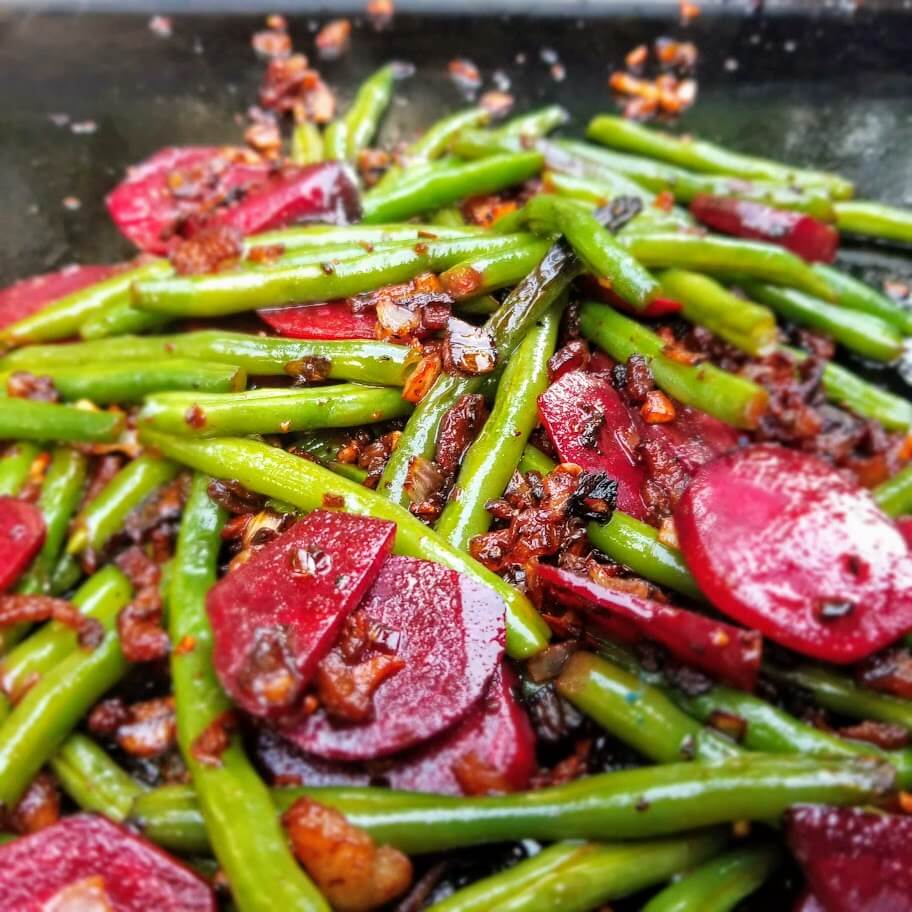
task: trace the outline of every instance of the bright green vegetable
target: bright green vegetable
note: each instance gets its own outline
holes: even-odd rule
[[[380,122],[392,99],[396,68],[395,65],[386,65],[371,76],[361,85],[349,110],[345,115],[346,155],[349,161],[354,161],[360,151],[368,146],[378,130]]]
[[[440,275],[442,286],[458,301],[472,299],[503,287],[515,285],[528,275],[541,261],[550,247],[549,242],[543,239],[525,242],[514,247],[488,254],[484,253],[455,265]]]
[[[840,202],[835,205],[837,226],[839,231],[907,244],[912,243],[912,211],[877,202],[858,200],[859,201]]]
[[[17,496],[28,479],[32,465],[41,452],[38,446],[29,442],[17,442],[7,447],[0,462],[0,496]]]
[[[863,282],[840,270],[822,263],[815,263],[812,268],[819,274],[824,277],[837,294],[837,303],[842,307],[872,315],[890,323],[904,335],[912,334],[912,311]]]
[[[167,315],[141,311],[133,307],[129,300],[115,302],[110,306],[87,318],[79,328],[80,339],[91,340],[160,330],[172,319]]]
[[[12,397],[0,397],[0,440],[20,440],[71,442],[110,442],[116,439],[123,427],[124,421],[123,415],[111,412]]]
[[[912,512],[912,465],[909,465],[896,474],[879,485],[872,492],[875,500],[884,512],[891,516],[895,517]]]
[[[319,163],[323,158],[323,138],[317,125],[311,121],[305,120],[300,123],[296,124],[292,133],[290,157],[293,163],[300,166],[304,166]]]

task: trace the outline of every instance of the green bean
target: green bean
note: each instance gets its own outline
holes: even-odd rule
[[[620,234],[619,241],[629,252],[646,267],[674,267],[726,277],[744,276],[762,281],[795,288],[826,300],[831,300],[836,296],[827,282],[798,257],[783,248],[761,242],[715,236],[680,233],[658,232]]]
[[[498,358],[502,364],[508,361],[524,335],[552,306],[579,272],[578,260],[562,245],[558,244],[551,249],[536,269],[525,278],[506,298],[498,311],[493,314],[485,324],[495,343]],[[386,466],[377,489],[399,506],[408,506],[407,484],[412,458],[430,459],[434,456],[439,425],[445,413],[465,395],[479,391],[482,381],[481,377],[463,377],[441,374],[428,392],[418,404]]]
[[[529,435],[537,423],[536,399],[548,385],[548,361],[555,349],[562,308],[558,305],[543,317],[539,325],[531,330],[508,362],[499,385],[494,406],[480,433],[464,455],[459,474],[449,500],[435,527],[438,534],[455,547],[467,551],[471,537],[488,531],[492,518],[485,508],[487,502],[501,496],[518,464]]]
[[[825,332],[845,347],[866,357],[885,362],[892,362],[901,354],[903,347],[903,338],[891,324],[869,314],[842,308],[796,290],[758,282],[747,282],[744,286],[747,293],[770,307],[787,320]]]
[[[484,253],[455,265],[441,274],[440,280],[444,288],[458,301],[473,298],[507,286],[515,285],[531,272],[542,260],[551,245],[545,240],[532,240],[507,249],[491,253]]]
[[[739,748],[710,729],[705,728],[683,712],[658,688],[647,683],[614,664],[590,653],[577,652],[568,661],[555,683],[557,691],[581,711],[595,720],[599,725],[647,758],[660,763],[670,763],[685,760],[715,761],[731,757],[740,752]]]
[[[615,510],[610,520],[605,524],[590,523],[588,527],[588,539],[597,549],[613,560],[627,567],[641,577],[694,599],[702,600],[703,596],[688,569],[679,550],[660,541],[658,530],[625,513]]]
[[[361,85],[349,110],[345,115],[346,129],[346,158],[353,162],[361,150],[367,147],[378,131],[380,122],[392,99],[396,66],[391,64],[383,67],[371,76]]]
[[[40,448],[33,443],[19,441],[7,447],[0,462],[0,496],[14,496],[18,495],[30,476],[32,465],[41,452]]]
[[[168,361],[136,361],[125,363],[87,363],[80,366],[50,366],[40,371],[41,375],[50,377],[61,396],[67,400],[89,399],[99,405],[140,401],[146,394],[174,390],[188,391],[197,390],[213,393],[242,389],[246,384],[246,373],[235,365],[176,358]],[[0,374],[0,384],[9,375]]]
[[[83,811],[102,814],[120,824],[127,818],[134,801],[146,790],[113,760],[93,739],[76,732],[67,738],[50,761],[50,767],[65,792]]]
[[[245,252],[248,256],[252,250],[281,245],[287,255],[308,250],[314,251],[344,245],[371,245],[390,244],[403,241],[417,241],[429,238],[453,238],[485,236],[487,232],[482,228],[470,226],[448,227],[431,224],[401,223],[369,225],[360,224],[339,226],[321,225],[306,225],[280,229],[251,236],[245,240]]]
[[[275,803],[282,811],[303,795],[339,809],[354,825],[365,829],[379,843],[392,845],[409,854],[423,854],[470,846],[525,839],[552,841],[568,839],[617,840],[653,838],[739,820],[773,820],[795,803],[858,804],[873,803],[893,788],[894,770],[887,764],[867,758],[819,759],[781,755],[748,754],[715,763],[688,762],[636,768],[584,777],[567,784],[501,796],[464,798],[367,788],[273,789]],[[206,835],[193,790],[183,785],[152,790],[138,798],[130,818],[153,840],[182,851],[205,852]]]
[[[18,346],[29,343],[51,341],[72,337],[78,333],[81,325],[85,320],[108,307],[114,302],[120,303],[129,301],[130,286],[136,281],[171,272],[171,265],[165,260],[155,260],[137,268],[119,272],[103,281],[74,292],[46,306],[35,314],[24,318],[0,331],[0,346],[3,342]]]
[[[826,172],[793,168],[773,161],[733,152],[715,144],[689,137],[676,137],[617,116],[602,115],[594,118],[587,127],[587,137],[605,145],[664,161],[696,171],[770,180],[790,186],[824,189],[834,200],[852,197],[854,190],[852,183],[838,175]]]
[[[543,476],[549,474],[557,465],[554,461],[540,450],[534,446],[527,444],[523,450],[518,466],[519,471],[524,474],[530,471],[535,471]]]
[[[708,329],[714,334],[747,353],[756,356],[768,355],[775,349],[777,342],[777,328],[774,314],[768,308],[735,295],[708,277],[678,269],[671,269],[661,273],[658,278],[666,295],[682,304],[681,314],[686,319]]]
[[[285,433],[312,429],[356,426],[406,416],[413,407],[402,398],[400,389],[388,387],[373,387],[354,384],[337,384],[306,389],[267,388],[234,393],[217,393],[201,396],[185,393],[164,393],[148,397],[138,419],[140,423],[170,433],[197,436],[218,436]]]
[[[496,250],[514,245],[517,239],[485,236],[432,240],[391,250],[385,250],[342,260],[327,271],[327,263],[279,264],[270,267],[205,275],[168,277],[134,284],[135,305],[141,309],[187,316],[216,316],[281,305],[343,298],[391,284],[405,282],[422,272],[443,270],[477,253]]]
[[[5,692],[15,698],[25,691],[33,680],[45,674],[71,654],[77,647],[77,635],[73,628],[57,621],[52,621],[39,628],[0,660],[0,679]],[[90,577],[73,596],[72,603],[84,616],[94,618],[106,624],[113,622],[119,612],[130,600],[132,592],[128,579],[112,563]]]
[[[731,912],[741,901],[759,888],[768,878],[781,862],[782,853],[777,847],[765,844],[734,849],[723,855],[711,859],[688,873],[651,899],[643,908],[642,912]]]
[[[64,553],[54,568],[51,575],[50,592],[51,596],[61,596],[70,591],[79,582],[83,575],[82,567],[77,559],[72,555]]]
[[[358,483],[363,484],[369,473],[354,463],[345,463],[338,461],[339,451],[346,441],[346,437],[343,433],[330,431],[324,430],[309,433],[296,440],[294,446],[295,452],[303,451],[316,461],[333,472]],[[290,509],[284,509],[279,512],[295,511],[293,507],[286,505]]]
[[[189,769],[215,855],[229,882],[232,896],[240,912],[276,909],[329,909],[293,857],[268,792],[246,756],[238,734],[234,734],[228,747],[220,753],[217,766],[199,761],[193,749],[196,742],[232,705],[217,682],[212,663],[212,633],[205,607],[206,594],[215,581],[225,513],[208,498],[208,477],[196,474],[182,520],[169,599],[169,632],[172,643],[193,642],[192,650],[172,650],[171,663],[180,751]]]
[[[872,201],[857,200],[837,203],[835,207],[837,228],[843,232],[905,244],[912,243],[912,211]]]
[[[624,196],[640,199],[645,207],[653,204],[655,196],[635,182],[622,175],[608,172],[596,179],[569,174],[558,171],[545,170],[543,177],[545,187],[551,192],[592,203],[598,206],[605,205],[613,198]]]
[[[441,226],[458,227],[466,224],[465,218],[457,205],[451,205],[436,210],[430,214],[429,219],[432,224],[436,226]]]
[[[348,141],[347,122],[343,119],[337,119],[327,125],[323,134],[323,159],[329,161],[345,161],[347,157]]]
[[[749,380],[722,370],[709,363],[690,365],[675,361],[665,355],[661,339],[646,327],[626,317],[604,304],[589,301],[583,304],[580,316],[580,327],[584,336],[603,349],[617,361],[624,362],[634,354],[641,354],[648,360],[657,384],[670,395],[682,402],[706,412],[739,428],[754,428],[768,405],[768,395],[764,389]]]
[[[396,552],[434,561],[471,576],[495,590],[505,602],[507,614],[507,650],[515,658],[525,658],[543,649],[548,636],[548,629],[524,595],[457,549],[449,545],[408,512],[367,488],[335,475],[319,465],[263,443],[244,438],[229,438],[197,440],[172,437],[144,428],[141,436],[169,457],[215,477],[235,479],[251,490],[279,499],[307,511],[322,508],[325,496],[342,496],[346,511],[388,520],[397,523]]]
[[[297,165],[305,166],[322,162],[324,148],[323,139],[317,124],[306,120],[296,125],[292,133],[290,156],[292,162]]]
[[[87,467],[86,457],[75,449],[63,447],[55,450],[45,476],[37,504],[44,517],[46,532],[43,547],[18,585],[18,591],[27,594],[48,594],[50,590],[50,578],[60,556],[70,520],[78,507],[83,492]]]
[[[525,114],[514,117],[493,132],[500,138],[516,138],[526,141],[539,139],[561,126],[566,125],[570,119],[568,112],[561,105],[550,105]]]
[[[80,339],[91,340],[141,333],[162,329],[170,320],[170,316],[138,310],[128,301],[119,303],[86,319],[79,328]]]
[[[847,677],[825,669],[809,665],[790,669],[785,669],[773,666],[764,666],[764,673],[777,682],[800,688],[811,694],[816,702],[826,709],[849,717],[863,720],[868,719],[899,725],[912,731],[912,702],[862,687]]]
[[[408,219],[423,212],[428,212],[469,196],[496,192],[523,182],[538,173],[542,164],[542,156],[535,152],[520,152],[512,154],[497,155],[477,161],[447,165],[424,172],[415,180],[398,182],[379,191],[370,191],[363,197],[363,219],[367,224]]]
[[[116,439],[123,428],[124,422],[123,414],[12,397],[0,397],[0,439],[69,442],[110,442]]]
[[[432,124],[417,140],[407,147],[405,155],[406,162],[417,162],[433,160],[446,152],[453,138],[466,128],[486,123],[491,116],[485,108],[479,106],[465,109],[444,117]]]
[[[66,548],[67,554],[77,554],[88,548],[97,551],[101,550],[111,537],[121,530],[126,517],[148,497],[176,476],[179,467],[165,460],[145,455],[126,464],[79,513],[74,522]]]
[[[556,909],[566,912],[585,912],[659,883],[714,855],[724,845],[725,837],[718,831],[685,834],[676,838],[629,844],[558,844],[507,870],[466,887],[430,907],[431,912],[551,912]]]
[[[872,493],[875,500],[883,511],[893,517],[904,515],[912,512],[912,465],[908,465],[896,474],[873,489]]]
[[[845,308],[866,313],[890,323],[904,335],[912,335],[912,311],[866,284],[835,268],[822,263],[815,263],[812,268],[826,280],[837,294],[837,303]]]
[[[37,372],[55,366],[70,366],[102,361],[115,362],[158,361],[164,365],[171,359],[192,359],[235,364],[252,375],[283,376],[293,372],[297,363],[314,363],[327,371],[327,379],[348,380],[381,385],[402,385],[408,351],[406,346],[372,341],[320,342],[269,337],[217,330],[210,330],[155,337],[126,337],[67,345],[37,346],[18,350],[0,360],[0,370],[22,369]]]

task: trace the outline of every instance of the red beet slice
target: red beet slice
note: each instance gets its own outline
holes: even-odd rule
[[[310,755],[294,746],[273,729],[265,727],[257,731],[254,743],[254,750],[258,765],[268,774],[270,783],[279,786],[364,786],[381,781],[382,776],[373,778],[364,764],[333,761]]]
[[[912,548],[912,517],[902,517],[896,520],[896,525],[903,537],[909,547]]]
[[[14,497],[0,497],[0,592],[6,591],[28,567],[43,545],[46,532],[45,522],[41,511],[32,504]]]
[[[700,194],[693,199],[690,206],[691,212],[699,221],[720,232],[740,237],[764,241],[782,246],[808,261],[833,262],[837,251],[839,236],[835,228],[806,214],[778,209],[756,202]]]
[[[583,276],[582,283],[584,290],[593,297],[611,305],[617,309],[635,316],[650,318],[656,318],[681,312],[682,307],[681,303],[672,299],[661,297],[655,298],[648,303],[645,310],[638,311],[620,296],[606,283],[593,276]]]
[[[538,570],[539,578],[565,604],[586,609],[597,624],[603,622],[609,633],[619,634],[624,640],[630,627],[640,636],[659,642],[674,656],[685,664],[704,671],[712,677],[748,691],[754,690],[761,662],[762,640],[759,634],[686,610],[600,585],[590,579],[550,565],[541,565]],[[619,629],[615,622],[619,619],[623,622]]]
[[[527,788],[530,778],[536,767],[534,734],[526,714],[513,696],[514,677],[507,667],[502,666],[493,679],[483,700],[458,727],[404,757],[386,773],[391,788],[441,794],[462,795],[473,767],[494,773],[503,790],[521,790]]]
[[[257,311],[258,315],[274,330],[283,337],[322,340],[377,339],[377,318],[373,308],[357,314],[346,300]]]
[[[675,403],[675,419],[671,422],[660,424],[642,423],[641,431],[644,435],[665,443],[683,468],[690,474],[700,466],[714,458],[736,448],[739,443],[739,436],[736,430],[729,425],[697,409]]]
[[[5,912],[46,912],[51,901],[69,899],[66,909],[111,908],[116,912],[146,912],[151,909],[191,912],[216,912],[216,903],[212,890],[202,878],[146,840],[101,816],[81,814],[65,818],[31,835],[19,838],[0,847],[0,911]]]
[[[0,329],[10,325],[41,310],[47,305],[71,293],[102,281],[116,272],[121,267],[106,265],[70,265],[58,271],[21,280],[5,288],[0,291]]]
[[[261,716],[289,711],[292,699],[312,676],[318,663],[333,645],[347,616],[355,609],[375,578],[391,549],[396,530],[394,523],[349,514],[315,511],[254,554],[250,560],[218,582],[207,596],[207,608],[214,634],[214,666],[228,694],[247,711]]]
[[[912,565],[907,544],[895,524],[878,509],[870,494],[815,457],[769,445],[759,445],[735,451],[699,468],[676,508],[675,521],[681,550],[700,588],[723,613],[802,654],[837,663],[858,662],[912,629]]]
[[[807,805],[791,808],[786,817],[788,841],[808,880],[813,894],[826,912],[912,912],[912,818],[864,811],[853,808]]]
[[[646,476],[636,457],[635,450],[639,437],[636,423],[619,395],[608,380],[596,374],[575,371],[566,374],[538,398],[538,409],[541,420],[562,461],[576,464],[588,471],[603,471],[617,481],[617,509],[643,519],[647,513],[640,492]]]
[[[505,637],[505,605],[493,590],[439,564],[402,557],[389,557],[360,608],[379,627],[399,634],[396,655],[405,662],[404,667],[377,687],[373,700],[373,719],[363,724],[334,723],[322,709],[282,733],[306,751],[332,760],[360,760],[386,756],[423,742],[462,720],[482,696],[503,654]]]

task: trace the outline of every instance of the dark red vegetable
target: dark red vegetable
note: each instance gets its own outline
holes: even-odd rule
[[[356,760],[386,756],[423,742],[462,720],[480,700],[504,652],[505,620],[503,602],[491,589],[438,564],[404,557],[389,557],[361,607],[369,620],[385,636],[370,651],[392,655],[403,661],[405,666],[375,689],[372,720],[361,724],[342,724],[333,721],[322,709],[290,728],[283,729],[284,735],[308,752],[331,759]]]
[[[146,840],[101,816],[81,814],[65,818],[33,834],[0,846],[0,912],[46,912],[50,909],[110,909],[114,912],[146,912],[150,909],[186,912],[216,912],[214,893],[202,878]]]
[[[739,442],[738,432],[725,422],[694,408],[675,403],[675,417],[673,421],[659,424],[642,423],[640,430],[643,435],[666,444],[685,470],[690,473],[708,461],[737,447]]]
[[[47,305],[71,293],[102,281],[122,267],[106,265],[70,265],[58,271],[21,280],[5,288],[0,291],[0,329],[10,325],[41,310]]]
[[[225,689],[241,707],[259,716],[292,710],[319,663],[333,645],[347,616],[354,610],[379,573],[384,558],[389,554],[395,534],[394,523],[345,513],[315,511],[262,548],[245,563],[218,582],[208,593],[207,608],[214,632],[214,666]]]
[[[258,315],[274,330],[284,337],[322,340],[377,339],[377,318],[374,308],[356,313],[347,300],[257,311]]]
[[[869,493],[823,462],[811,456],[771,445],[758,445],[734,451],[699,468],[676,508],[675,523],[681,550],[699,586],[716,607],[739,622],[800,653],[835,663],[855,662],[879,650],[912,628],[912,565],[907,544],[894,523],[875,504]]]
[[[702,670],[714,678],[748,691],[754,689],[762,655],[762,638],[756,631],[744,630],[697,613],[600,585],[590,579],[550,565],[541,565],[538,569],[538,580],[552,590],[560,601],[571,606],[584,608],[596,623],[607,628],[609,632],[626,640],[648,638],[664,645],[672,655],[686,665]]]
[[[675,314],[681,311],[682,307],[681,303],[670,298],[658,297],[649,302],[644,310],[638,311],[613,290],[608,280],[601,280],[593,276],[587,276],[582,278],[582,284],[586,292],[599,300],[603,301],[624,312],[635,316],[647,318],[655,318]]]
[[[912,817],[862,811],[858,808],[805,805],[791,808],[786,817],[786,828],[788,841],[809,882],[812,893],[826,912],[910,912],[912,908]]]
[[[46,529],[42,513],[37,507],[25,501],[11,497],[0,497],[0,594],[9,588],[27,568],[44,543]]]
[[[740,237],[764,241],[782,246],[808,261],[833,262],[837,251],[839,236],[835,228],[806,214],[773,208],[757,202],[700,194],[693,199],[690,205],[691,212],[699,221],[720,232]]]
[[[912,548],[912,517],[902,517],[896,520],[897,527],[910,548]]]
[[[538,398],[538,409],[541,420],[562,462],[575,463],[585,470],[605,472],[618,482],[617,508],[642,519],[647,513],[640,492],[646,476],[635,455],[639,436],[636,423],[618,393],[606,378],[595,374],[574,371],[566,374]]]

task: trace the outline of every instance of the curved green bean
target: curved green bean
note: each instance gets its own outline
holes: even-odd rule
[[[305,166],[322,162],[324,149],[323,138],[318,126],[313,122],[306,120],[295,125],[292,133],[290,154],[290,158],[293,163],[300,166]]]
[[[431,160],[437,158],[446,152],[453,138],[468,127],[474,127],[487,123],[490,117],[489,111],[479,106],[465,109],[444,117],[434,123],[414,142],[406,148],[405,156],[406,162],[418,162]]]
[[[912,513],[912,465],[908,465],[899,472],[873,489],[872,494],[875,500],[883,511],[893,517]]]
[[[528,443],[523,450],[518,466],[519,471],[525,474],[530,471],[535,471],[543,476],[548,474],[553,471],[557,464],[549,457],[536,447]]]
[[[89,340],[161,330],[172,318],[166,315],[138,310],[128,301],[119,301],[89,317],[79,327],[79,338]]]
[[[458,301],[472,299],[503,287],[515,285],[531,272],[542,260],[551,245],[545,240],[532,240],[511,248],[491,253],[485,253],[457,264],[441,274],[440,280],[444,288]]]
[[[353,162],[361,150],[367,147],[378,131],[380,122],[392,99],[396,65],[390,64],[381,68],[366,80],[360,87],[345,117],[346,127],[346,157]]]
[[[890,323],[906,336],[912,334],[912,311],[865,283],[831,266],[821,263],[815,263],[812,268],[819,274],[824,277],[837,294],[837,302],[840,306],[872,315]]]
[[[124,416],[118,413],[12,397],[0,397],[0,439],[17,440],[72,442],[111,442],[117,438],[124,426]]]
[[[348,150],[348,127],[346,119],[337,119],[327,125],[323,134],[323,159],[329,161],[346,161]]]
[[[14,496],[18,495],[28,479],[35,459],[40,455],[41,449],[36,445],[30,442],[19,441],[7,447],[0,462],[0,496]]]
[[[837,226],[840,231],[905,244],[912,244],[912,211],[873,201],[855,200],[835,204]]]

